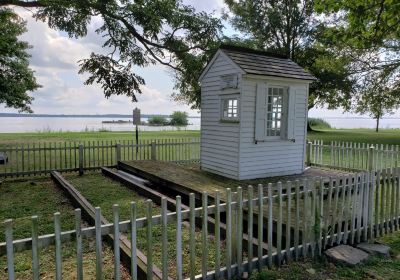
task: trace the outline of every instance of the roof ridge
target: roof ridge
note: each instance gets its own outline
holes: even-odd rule
[[[275,53],[259,50],[257,50],[250,48],[233,45],[225,44],[221,44],[219,48],[219,49],[224,50],[239,52],[245,53],[254,54],[271,57],[290,60],[286,55]]]

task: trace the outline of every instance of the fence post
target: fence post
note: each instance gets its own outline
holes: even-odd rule
[[[116,163],[118,164],[119,161],[121,161],[121,144],[119,143],[117,143],[115,147],[116,149]]]
[[[372,171],[373,169],[373,165],[374,159],[373,161],[374,155],[374,147],[373,145],[369,147],[368,154],[368,171]]]
[[[308,142],[308,143],[307,159],[306,160],[307,166],[311,166],[311,160],[312,146],[312,142]]]
[[[156,143],[157,142],[153,141],[151,143],[151,160],[155,160],[157,159],[156,152]]]
[[[79,144],[79,155],[78,153],[79,159],[79,175],[83,175],[84,171],[83,169],[84,165],[84,149],[83,144]]]

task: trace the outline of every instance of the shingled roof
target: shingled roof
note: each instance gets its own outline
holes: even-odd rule
[[[251,49],[227,45],[221,45],[219,49],[224,53],[247,74],[271,76],[305,80],[317,80],[314,76],[307,72],[297,64],[285,56],[266,52],[258,51]]]

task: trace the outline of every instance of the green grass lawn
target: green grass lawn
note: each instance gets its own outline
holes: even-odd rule
[[[53,142],[74,141],[86,141],[109,140],[134,140],[134,132],[33,132],[31,133],[0,133],[0,144],[23,143],[29,143],[41,141]],[[331,141],[337,141],[387,144],[400,145],[400,129],[382,129],[377,133],[372,129],[331,129],[317,130],[309,132],[307,138],[310,140],[324,140],[327,144]],[[140,139],[145,140],[167,138],[200,137],[200,131],[157,131],[149,132],[140,132]]]
[[[3,221],[10,218],[14,219],[13,226],[13,233],[14,239],[26,238],[31,236],[31,215],[38,215],[39,229],[40,235],[54,233],[54,227],[53,214],[58,211],[61,213],[62,231],[74,229],[74,209],[65,196],[58,190],[49,178],[22,181],[4,181],[0,186],[0,221]],[[63,271],[63,279],[76,279],[76,253],[74,243],[67,243],[62,245]],[[55,279],[55,267],[54,258],[55,256],[54,245],[40,250],[39,256],[41,279]],[[15,253],[15,265],[16,279],[32,279],[32,251],[29,250],[21,252]],[[83,244],[84,256],[84,267],[85,279],[95,279],[95,253],[94,242],[86,240]],[[104,271],[105,279],[111,279],[114,273],[113,266],[113,253],[110,247],[104,244],[103,249]],[[0,256],[0,279],[7,279],[6,260],[6,256]],[[4,233],[4,225],[0,222],[0,238],[0,242],[4,242],[5,238]],[[125,270],[121,273],[126,280],[127,273]]]
[[[31,133],[0,133],[0,145],[21,144],[25,143],[42,142],[86,141],[127,140],[134,140],[135,134],[134,132],[33,132]],[[139,132],[139,140],[148,140],[166,138],[173,138],[196,137],[200,137],[200,131],[186,131],[157,131]]]
[[[376,240],[382,243],[386,244],[392,248],[392,254],[391,258],[371,257],[363,264],[352,268],[333,264],[327,261],[325,257],[313,260],[307,260],[283,266],[280,268],[274,268],[270,270],[264,270],[260,273],[255,273],[250,279],[257,280],[297,279],[295,280],[306,279],[318,280],[321,279],[349,279],[353,280],[376,279],[390,279],[392,280],[399,279],[400,271],[400,232],[392,234]]]
[[[316,140],[323,140],[325,144],[329,144],[332,141],[350,142],[365,143],[374,144],[378,143],[379,144],[400,145],[400,129],[382,129],[377,133],[372,129],[329,129],[325,130],[317,130],[308,132],[307,138],[311,141]]]

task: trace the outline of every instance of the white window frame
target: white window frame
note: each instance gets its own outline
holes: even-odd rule
[[[288,119],[287,114],[289,107],[289,102],[287,97],[285,97],[285,93],[286,95],[289,87],[281,85],[275,84],[267,84],[266,91],[267,89],[266,99],[267,97],[267,108],[266,112],[267,116],[266,119],[267,121],[265,131],[267,139],[272,140],[278,140],[280,139],[285,140],[287,136],[286,132]],[[273,110],[273,104],[268,102],[271,96],[270,89],[273,91],[273,89],[278,89],[282,90],[281,107],[279,112]],[[272,117],[275,114],[280,114],[279,120],[273,118],[271,122],[275,124],[270,126],[272,127],[268,127],[269,120],[269,113]],[[278,130],[272,128],[277,126],[277,121],[279,121],[279,135],[276,135],[277,132],[269,133]],[[276,134],[272,136],[271,134]],[[274,94],[271,95],[274,96]]]
[[[225,95],[225,94],[220,96],[220,121],[223,122],[239,122],[240,118],[240,97],[239,93],[235,93],[237,94],[233,94]],[[232,108],[232,109],[236,109],[236,117],[230,117],[224,116],[225,110],[226,109],[225,106],[226,102],[229,102],[229,100],[235,100],[237,101],[237,105],[236,108]]]

